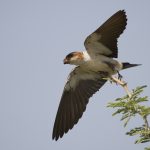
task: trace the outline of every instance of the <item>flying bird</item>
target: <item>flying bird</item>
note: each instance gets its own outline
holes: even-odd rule
[[[73,52],[67,55],[64,60],[64,64],[77,65],[70,73],[65,86],[61,99],[54,124],[53,131],[52,139],[58,140],[60,138],[72,128],[79,120],[82,116],[84,111],[86,110],[86,106],[89,101],[89,98],[103,86],[107,82],[106,78],[111,78],[113,75],[118,74],[118,78],[121,78],[119,71],[131,67],[138,66],[138,64],[131,64],[127,62],[120,62],[114,58],[118,58],[118,53],[117,40],[122,33],[125,29],[127,24],[127,18],[126,14],[124,10],[120,10],[113,15],[94,32],[88,36],[85,40],[84,45],[87,51],[78,52]]]

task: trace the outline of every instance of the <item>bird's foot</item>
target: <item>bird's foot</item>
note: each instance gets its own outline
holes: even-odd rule
[[[129,90],[128,89],[127,83],[124,81],[120,80],[117,78],[112,76],[111,79],[112,81],[118,85],[118,84],[122,86],[125,90],[129,97],[130,99],[131,95],[131,94]]]
[[[120,71],[117,71],[118,75],[118,79],[121,81],[123,77],[119,72]]]
[[[118,79],[120,78],[114,77],[112,75],[111,80],[112,82],[116,83],[116,85],[126,86],[124,85],[128,84],[122,80]]]

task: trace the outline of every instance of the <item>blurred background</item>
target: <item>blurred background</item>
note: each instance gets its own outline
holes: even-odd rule
[[[106,107],[108,102],[112,101],[118,97],[122,97],[125,93],[121,87],[114,84],[107,83],[104,87],[91,98],[85,113],[76,126],[61,139],[57,141],[52,141],[51,135],[56,114],[60,99],[67,77],[73,66],[67,65],[64,66],[62,61],[67,54],[73,51],[85,49],[83,44],[86,37],[90,34],[112,15],[119,10],[124,9],[128,17],[128,24],[126,29],[119,39],[118,45],[119,51],[119,60],[142,64],[142,66],[129,69],[121,72],[124,78],[128,83],[130,90],[137,86],[148,85],[143,94],[149,96],[150,84],[150,73],[149,68],[150,58],[150,52],[149,48],[150,40],[150,0],[143,1],[139,0],[116,0],[112,1],[106,0],[79,0],[73,1],[65,0],[61,1],[55,0],[1,0],[0,5],[0,94],[0,150],[57,150],[61,149],[64,150],[69,149],[73,150],[82,149],[90,150],[92,149],[96,150],[100,149],[107,150],[111,149],[120,150],[125,150],[129,149],[136,150],[141,150],[148,145],[144,144],[135,145],[134,142],[136,138],[125,135],[126,132],[133,127],[141,125],[142,121],[137,118],[129,123],[127,128],[123,128],[123,123],[119,121],[119,117],[112,117],[113,110]]]

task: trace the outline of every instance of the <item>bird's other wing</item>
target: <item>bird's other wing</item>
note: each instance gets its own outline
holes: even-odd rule
[[[87,37],[84,43],[86,49],[90,56],[101,55],[105,55],[105,56],[117,58],[118,56],[117,39],[123,32],[126,27],[127,23],[127,18],[124,10],[120,10],[110,17],[105,23],[100,26],[97,30]]]
[[[86,108],[86,106],[88,102],[90,97],[103,86],[106,81],[103,77],[107,77],[107,73],[103,72],[96,73],[94,72],[87,72],[83,71],[80,67],[76,67],[70,74],[67,82],[64,88],[64,89],[59,106],[55,120],[54,126],[53,129],[53,133],[52,138],[56,140],[58,140],[59,136],[60,138],[65,134],[63,133],[67,133],[69,129],[72,129],[73,127],[78,121],[81,117]]]

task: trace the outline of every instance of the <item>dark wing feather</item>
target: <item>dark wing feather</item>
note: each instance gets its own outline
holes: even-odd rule
[[[118,57],[118,53],[117,40],[126,27],[127,23],[127,18],[124,10],[121,10],[117,12],[112,16],[103,24],[94,32],[86,38],[84,44],[89,54],[93,55],[93,53],[98,54],[104,55],[109,57],[113,57],[117,58]]]
[[[76,124],[83,114],[83,113],[86,109],[86,106],[88,102],[90,97],[104,85],[106,81],[102,78],[106,77],[106,74],[100,73],[101,74],[96,73],[92,73],[92,75],[83,71],[83,73],[80,68],[81,67],[76,67],[75,70],[72,71],[67,83],[66,83],[61,99],[57,113],[54,125],[52,138],[56,140],[58,140],[59,136],[60,138],[65,134],[63,133],[67,133],[69,129],[72,129],[75,124]],[[75,83],[75,85],[73,84],[71,83]],[[85,80],[84,78],[85,76]]]

